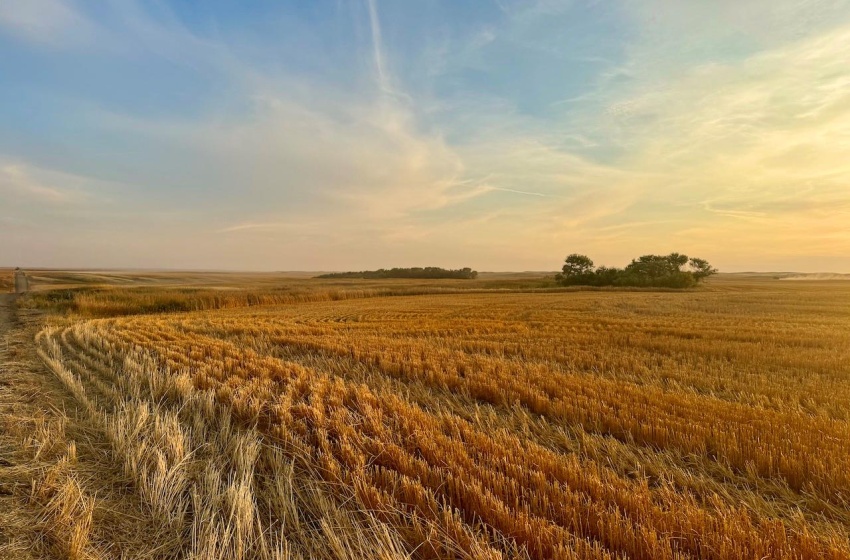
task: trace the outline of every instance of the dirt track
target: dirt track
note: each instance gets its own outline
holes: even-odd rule
[[[39,540],[36,528],[38,524],[36,512],[25,503],[36,465],[29,461],[23,451],[21,435],[25,426],[32,427],[34,421],[43,421],[50,413],[42,408],[50,399],[50,395],[57,395],[56,387],[45,387],[48,377],[33,374],[32,365],[27,356],[27,337],[14,312],[13,306],[16,296],[12,294],[0,294],[0,559],[28,559],[41,557],[32,552]]]
[[[56,449],[65,449],[68,444],[66,428],[68,419],[64,412],[70,402],[61,385],[44,367],[37,358],[32,340],[38,322],[31,312],[21,317],[15,307],[18,294],[0,294],[0,560],[24,560],[56,558],[55,549],[45,536],[45,524],[40,511],[31,499],[32,489],[43,479],[45,472],[55,464]]]
[[[142,542],[153,526],[140,505],[138,497],[121,474],[119,465],[113,462],[108,442],[101,431],[77,411],[77,404],[55,376],[38,359],[33,340],[42,323],[40,312],[16,308],[17,294],[0,294],[0,560],[21,560],[75,558],[98,560],[131,557],[158,558],[153,554],[126,547],[125,542]],[[94,525],[88,537],[109,546],[86,545],[83,555],[69,555],[64,535],[57,534],[53,520],[45,517],[44,504],[33,499],[33,489],[42,489],[51,472],[58,472],[79,482],[82,493],[94,504]],[[65,467],[58,469],[73,446],[75,458]]]

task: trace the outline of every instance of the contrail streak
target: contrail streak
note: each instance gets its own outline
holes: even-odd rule
[[[391,89],[385,66],[382,39],[381,29],[375,0],[366,0],[369,13],[373,47],[373,55],[378,77],[379,86],[385,91],[391,91]]]
[[[506,188],[496,187],[489,187],[490,190],[494,190],[513,193],[526,195],[533,196],[543,197],[547,197],[548,195],[542,193],[525,191]]]

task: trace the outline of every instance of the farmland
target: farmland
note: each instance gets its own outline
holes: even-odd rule
[[[0,268],[0,293],[10,292],[14,290],[14,270],[8,269]]]
[[[850,282],[799,282],[727,277],[690,292],[521,290],[476,284],[463,291],[451,286],[421,287],[405,283],[329,290],[314,287],[274,299],[268,289],[215,296],[215,291],[184,292],[175,313],[132,314],[133,305],[161,301],[152,289],[84,292],[58,300],[67,316],[54,318],[36,337],[40,353],[108,439],[126,478],[131,480],[155,526],[158,558],[850,558],[850,474]],[[92,541],[92,550],[109,548]]]

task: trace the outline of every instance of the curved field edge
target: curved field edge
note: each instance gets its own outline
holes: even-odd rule
[[[209,421],[222,415],[303,462],[312,479],[348,491],[355,511],[378,523],[397,538],[392,549],[423,557],[484,556],[684,558],[802,558],[848,558],[845,518],[825,493],[801,484],[795,491],[770,462],[763,473],[749,464],[693,482],[674,478],[702,476],[698,469],[673,471],[668,482],[641,473],[631,482],[627,473],[603,466],[606,452],[616,461],[640,458],[651,472],[653,456],[671,455],[663,461],[676,461],[676,450],[638,446],[598,427],[575,432],[586,452],[577,459],[544,440],[564,435],[534,420],[541,410],[522,420],[533,400],[518,395],[523,406],[518,409],[483,384],[470,396],[470,384],[457,384],[483,365],[456,355],[436,356],[437,361],[451,358],[455,373],[435,384],[414,374],[434,368],[434,359],[418,360],[409,347],[394,348],[392,339],[363,340],[363,347],[324,329],[300,338],[265,327],[257,316],[236,315],[194,315],[85,323],[39,336],[45,357],[78,372],[101,370],[101,377],[91,381],[95,394],[109,393],[108,372],[127,368],[126,360],[147,365],[132,383],[151,386],[179,379],[187,395],[202,395],[216,411]],[[710,479],[719,477],[757,486],[752,493],[774,493],[755,507],[737,504],[738,495]],[[469,416],[468,402],[429,399],[440,391],[467,393],[484,423]],[[159,402],[178,389],[150,390],[134,398],[140,402]],[[512,434],[521,420],[533,436],[520,441]],[[364,318],[342,314],[329,324],[346,325]],[[522,473],[507,467],[511,459],[532,470]],[[504,449],[535,458],[525,465]],[[118,394],[133,394],[131,386],[122,386]],[[812,506],[805,505],[805,495],[814,493]],[[528,507],[535,500],[543,504],[543,510]],[[506,409],[514,414],[506,424]],[[694,462],[698,452],[685,458]],[[723,471],[723,461],[713,467]]]

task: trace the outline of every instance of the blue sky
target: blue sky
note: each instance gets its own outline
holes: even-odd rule
[[[159,0],[0,0],[0,265],[75,267],[151,267],[279,270],[359,269],[386,266],[471,266],[481,270],[555,270],[566,253],[585,252],[601,264],[621,265],[640,253],[678,251],[701,256],[725,270],[850,271],[850,3],[840,0],[450,1],[337,0],[324,2]]]

